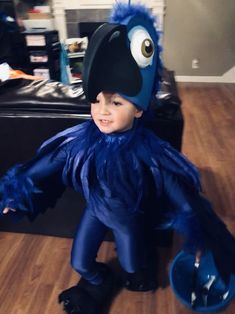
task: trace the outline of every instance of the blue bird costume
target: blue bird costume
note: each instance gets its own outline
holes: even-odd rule
[[[148,266],[151,250],[151,230],[158,228],[168,229],[173,228],[185,237],[184,249],[187,254],[194,254],[199,250],[203,252],[211,252],[215,264],[225,283],[230,281],[231,274],[235,273],[235,240],[226,227],[213,211],[209,202],[202,196],[198,170],[181,154],[142,125],[141,121],[136,120],[132,128],[124,132],[107,134],[102,133],[92,120],[61,132],[42,144],[34,158],[28,162],[10,169],[2,179],[0,185],[0,211],[7,207],[17,209],[16,216],[26,215],[33,219],[41,212],[54,205],[67,186],[71,186],[77,191],[83,194],[87,204],[77,230],[72,249],[72,267],[83,276],[78,285],[67,290],[59,296],[64,303],[67,313],[98,313],[110,292],[113,280],[109,269],[95,261],[98,250],[108,229],[112,229],[117,247],[117,254],[121,265],[127,273],[132,274]],[[86,96],[89,101],[94,102],[98,93],[105,90],[117,93],[145,111],[157,89],[159,79],[158,71],[161,66],[159,59],[158,35],[154,26],[154,20],[145,7],[118,3],[114,9],[110,22],[101,26],[93,36],[89,45],[84,62],[83,85]],[[153,289],[155,284],[151,284],[141,290]],[[154,202],[149,202],[150,193],[154,193]],[[174,287],[174,277],[171,281]]]

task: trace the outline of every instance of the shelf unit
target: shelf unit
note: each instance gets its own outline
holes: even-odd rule
[[[60,80],[60,44],[59,40],[58,31],[38,31],[34,30],[36,31],[22,32],[25,38],[28,54],[29,63],[32,75],[40,76],[45,79]]]

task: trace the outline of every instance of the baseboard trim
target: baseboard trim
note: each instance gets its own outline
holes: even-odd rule
[[[221,76],[184,76],[176,75],[175,78],[177,82],[198,82],[217,83],[235,83],[235,66]]]
[[[176,76],[175,78],[177,82],[195,82],[220,83],[235,83],[235,78],[227,79],[223,78],[223,76]]]

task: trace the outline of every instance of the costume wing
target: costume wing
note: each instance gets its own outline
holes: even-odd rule
[[[26,214],[32,219],[40,212],[42,212],[49,207],[53,207],[56,201],[61,195],[65,188],[62,182],[61,177],[64,162],[65,154],[62,150],[55,157],[53,153],[43,154],[37,156],[27,163],[15,166],[9,170],[0,182],[0,212],[6,207],[16,209],[16,216],[21,217]]]
[[[13,208],[17,210],[15,215],[20,217],[26,214],[32,220],[38,213],[43,212],[49,207],[53,207],[55,205],[56,201],[62,194],[65,189],[65,184],[63,180],[63,173],[65,165],[68,159],[68,153],[67,146],[75,137],[78,142],[79,138],[83,138],[86,131],[87,124],[85,123],[68,129],[59,133],[42,144],[35,157],[31,160],[23,164],[14,166],[6,174],[0,181],[0,210],[1,214],[5,207]]]
[[[235,239],[229,231],[226,226],[216,214],[213,210],[211,204],[205,198],[200,191],[200,183],[196,168],[183,156],[167,144],[162,143],[163,153],[159,160],[163,182],[163,192],[169,204],[168,208],[171,208],[168,218],[168,227],[170,226],[183,235],[185,240],[184,249],[194,253],[198,250],[205,251],[210,250],[213,255],[215,263],[224,280],[228,282],[230,274],[235,272]]]

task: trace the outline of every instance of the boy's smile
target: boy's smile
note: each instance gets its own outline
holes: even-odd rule
[[[130,102],[119,95],[114,93],[102,92],[97,95],[97,101],[91,104],[91,114],[94,121],[97,126],[101,132],[109,134],[115,132],[123,132],[131,128],[133,124],[135,118],[138,118],[142,116],[143,111],[138,109],[135,105]]]
[[[106,126],[110,124],[111,122],[112,121],[101,119],[99,120],[101,125]]]

